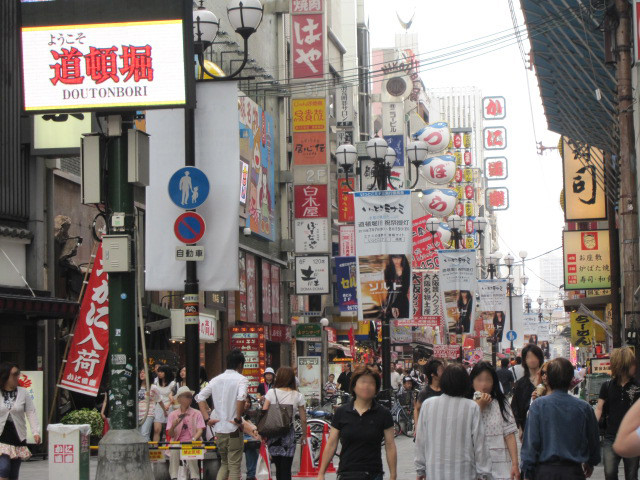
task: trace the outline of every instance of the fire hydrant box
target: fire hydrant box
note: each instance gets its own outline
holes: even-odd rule
[[[66,480],[90,480],[89,468],[90,448],[90,433],[91,429],[90,425],[74,425],[52,424],[47,427],[49,434],[49,440],[48,444],[49,450],[49,478],[63,478]]]

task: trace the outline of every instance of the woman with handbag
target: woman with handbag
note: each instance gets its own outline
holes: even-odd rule
[[[384,475],[382,460],[381,443],[384,438],[387,461],[391,480],[397,480],[397,453],[394,436],[394,423],[390,411],[375,401],[381,382],[380,375],[371,366],[360,366],[354,372],[351,381],[351,392],[354,397],[353,401],[338,408],[334,415],[327,445],[321,463],[317,479],[324,480],[326,470],[336,451],[339,439],[342,446],[338,471],[338,480],[382,480]]]
[[[276,467],[276,480],[291,480],[291,470],[296,447],[294,424],[294,410],[298,410],[300,416],[302,431],[306,433],[306,419],[305,400],[303,395],[297,391],[295,372],[291,367],[282,367],[277,370],[274,386],[266,394],[263,408],[265,412],[258,425],[260,435],[267,437],[267,445],[272,461]],[[302,445],[307,444],[304,434],[301,440]]]

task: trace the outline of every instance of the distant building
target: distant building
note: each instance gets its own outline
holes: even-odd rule
[[[559,288],[564,282],[563,277],[563,260],[561,256],[548,255],[540,258],[539,261],[539,271],[542,278],[540,281],[540,295],[545,299],[557,299]]]

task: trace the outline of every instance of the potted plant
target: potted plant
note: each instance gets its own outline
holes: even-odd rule
[[[95,409],[83,408],[84,409],[75,410],[70,412],[63,417],[61,421],[62,424],[75,425],[87,424],[91,426],[91,432],[90,439],[91,445],[97,445],[102,435],[104,426],[104,422],[99,412]]]

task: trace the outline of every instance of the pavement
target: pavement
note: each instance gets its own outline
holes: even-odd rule
[[[403,436],[396,439],[398,454],[398,480],[414,480],[416,476],[413,466],[414,445],[412,439]],[[20,480],[48,480],[48,462],[45,460],[31,460],[22,464],[20,475]],[[602,466],[597,466],[591,479],[595,480],[604,480],[604,471]],[[95,480],[95,473],[97,466],[97,457],[92,457],[90,466],[91,480]],[[294,461],[293,471],[298,472],[299,455],[296,455],[296,461]],[[325,480],[336,480],[335,474],[328,474]],[[621,463],[620,474],[620,478],[624,478],[623,468]],[[71,475],[65,480],[76,480]]]

